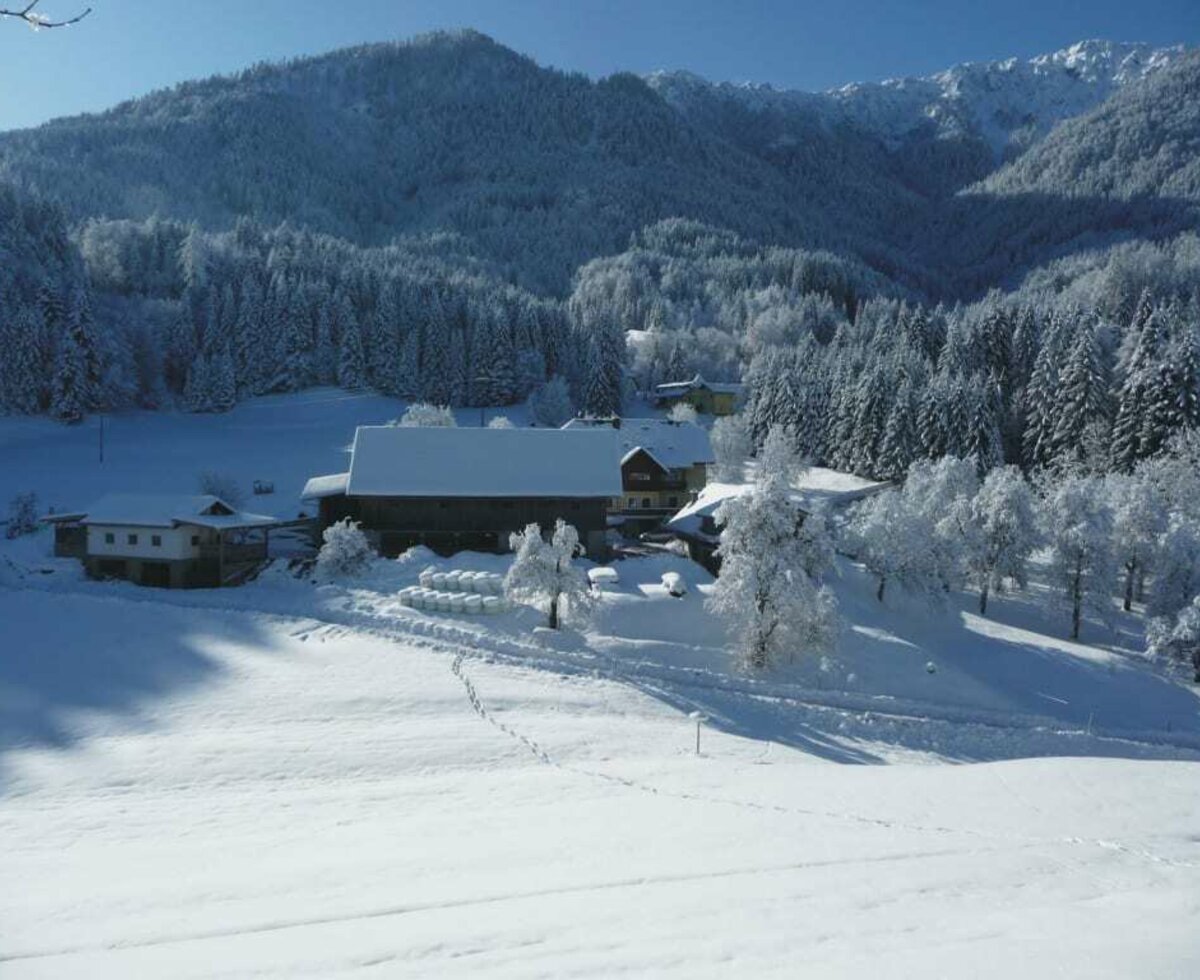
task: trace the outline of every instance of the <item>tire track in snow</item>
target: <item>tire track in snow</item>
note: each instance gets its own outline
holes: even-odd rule
[[[631,877],[581,884],[523,890],[439,901],[402,904],[329,915],[280,919],[239,927],[204,929],[146,938],[6,953],[0,951],[0,964],[53,958],[92,953],[106,953],[265,934],[303,928],[308,928],[527,900],[635,888],[684,884],[696,881],[717,880],[815,870],[836,867],[946,858],[999,851],[1004,848],[982,849],[948,849],[904,852],[864,857],[793,862],[777,865]]]

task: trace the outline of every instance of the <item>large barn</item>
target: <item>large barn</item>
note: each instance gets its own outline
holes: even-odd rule
[[[604,557],[610,500],[621,495],[620,451],[614,430],[582,430],[366,426],[356,429],[349,472],[311,478],[304,488],[303,498],[318,501],[321,528],[347,517],[359,522],[382,554],[395,555],[418,543],[445,554],[460,550],[507,551],[509,535],[533,522],[549,529],[559,517],[576,528],[589,556]]]

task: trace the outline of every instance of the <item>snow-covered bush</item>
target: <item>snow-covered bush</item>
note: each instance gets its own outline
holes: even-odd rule
[[[1151,655],[1159,659],[1172,668],[1190,666],[1194,682],[1200,684],[1200,596],[1198,596],[1174,618],[1163,617],[1152,620],[1147,629],[1148,649]]]
[[[561,376],[556,375],[532,391],[529,400],[530,416],[536,424],[547,427],[559,427],[574,415],[574,408],[567,383]]]
[[[698,413],[694,406],[686,402],[678,402],[669,410],[667,418],[672,421],[696,423],[698,419]]]
[[[197,475],[197,487],[199,493],[216,497],[235,508],[240,507],[244,499],[242,490],[236,479],[229,475],[214,471],[203,471]]]
[[[514,426],[510,419],[505,416],[496,416],[488,422],[487,428],[492,429],[512,429]]]
[[[329,526],[323,533],[323,544],[318,554],[316,565],[318,574],[323,579],[329,580],[353,577],[365,571],[374,556],[374,551],[358,523],[346,518]]]
[[[8,509],[8,522],[6,526],[6,537],[14,538],[32,533],[37,529],[38,522],[37,515],[37,503],[36,494],[32,491],[16,494],[10,501]]]
[[[1079,639],[1084,608],[1093,608],[1102,618],[1107,617],[1115,571],[1112,549],[1112,516],[1104,494],[1102,481],[1094,476],[1071,475],[1049,484],[1040,508],[1041,529],[1050,550],[1052,576],[1071,610],[1072,620],[1071,639]]]
[[[790,435],[780,428],[769,433],[760,456],[756,483],[751,492],[727,498],[714,516],[722,529],[719,553],[721,560],[720,573],[705,606],[725,622],[740,666],[760,671],[785,658],[822,653],[834,647],[839,625],[833,593],[816,582],[805,570],[824,561],[824,547],[813,534],[801,534],[805,516],[791,496],[791,479],[799,465],[792,448]]]
[[[510,545],[516,554],[505,578],[505,592],[512,599],[548,609],[548,626],[557,630],[564,610],[576,616],[585,613],[590,596],[587,582],[583,574],[573,566],[573,560],[581,551],[578,533],[574,527],[558,518],[550,540],[544,539],[539,524],[531,523],[521,532],[511,534]]]
[[[398,420],[394,420],[389,424],[401,427],[456,427],[457,423],[452,410],[447,406],[440,406],[422,402],[417,402],[410,405]]]
[[[710,432],[710,438],[716,463],[714,475],[717,480],[728,482],[740,482],[743,477],[745,463],[752,453],[753,445],[749,427],[743,416],[739,414],[715,419]]]

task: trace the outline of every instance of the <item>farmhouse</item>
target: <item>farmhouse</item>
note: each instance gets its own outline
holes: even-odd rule
[[[270,516],[242,513],[215,496],[113,494],[101,498],[84,512],[50,515],[43,519],[55,528],[55,555],[80,558],[91,577],[125,579],[142,585],[171,588],[210,587],[240,584],[267,559],[269,529],[278,522]]]
[[[569,430],[610,429],[616,432],[621,452],[622,495],[612,501],[611,508],[626,529],[636,531],[645,530],[656,526],[698,495],[706,485],[708,468],[715,460],[707,431],[694,423],[662,419],[581,418],[571,420],[562,427]]]
[[[612,429],[592,430],[459,428],[368,426],[356,429],[349,472],[311,478],[303,490],[304,499],[318,501],[321,528],[347,517],[359,522],[381,552],[392,556],[420,543],[444,554],[464,550],[507,551],[509,534],[535,522],[548,529],[559,518],[575,526],[590,557],[605,555],[609,502],[621,493],[618,443]]]
[[[709,383],[698,374],[688,381],[672,382],[657,385],[653,394],[656,407],[669,407],[682,402],[689,404],[699,413],[717,416],[727,416],[735,413],[743,393],[743,385],[735,383]]]

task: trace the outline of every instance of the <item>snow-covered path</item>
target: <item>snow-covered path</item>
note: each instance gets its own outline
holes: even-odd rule
[[[693,725],[664,699],[602,678],[532,670],[311,620],[136,602],[114,596],[0,590],[0,622],[19,622],[22,655],[35,661],[55,711],[6,703],[1,730],[0,975],[5,977],[598,976],[818,975],[1179,977],[1200,969],[1194,924],[1200,912],[1200,767],[1195,762],[1049,757],[959,767],[881,742],[857,744],[887,766],[838,765],[797,748],[707,730],[700,759],[692,754]]]

